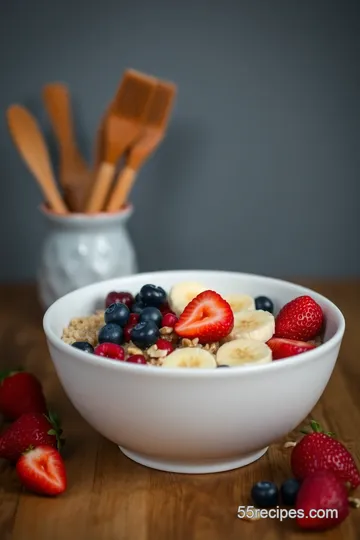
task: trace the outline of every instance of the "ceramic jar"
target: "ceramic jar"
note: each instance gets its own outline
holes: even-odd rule
[[[39,294],[42,305],[46,309],[56,300],[71,291],[90,284],[112,278],[126,276],[134,274],[138,272],[135,250],[127,230],[127,223],[133,211],[133,207],[129,206],[116,213],[102,213],[94,215],[78,214],[72,214],[65,216],[55,214],[42,207],[41,210],[47,222],[48,228],[42,251],[40,264],[37,277]]]

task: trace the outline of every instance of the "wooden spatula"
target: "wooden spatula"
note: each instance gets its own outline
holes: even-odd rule
[[[67,86],[61,83],[52,83],[44,86],[42,94],[44,103],[59,144],[60,158],[59,180],[62,187],[63,187],[65,196],[72,211],[79,212],[84,211],[85,205],[93,180],[93,174],[88,167],[78,148],[75,135],[71,104],[70,94]]]
[[[104,160],[104,157],[106,129],[107,122],[109,117],[115,110],[116,101],[118,100],[123,87],[124,77],[123,77],[120,82],[117,88],[115,95],[108,105],[102,117],[97,131],[95,145],[95,151],[94,168],[96,172]],[[145,77],[149,77],[146,75],[141,73],[134,70],[126,70],[125,77],[127,72],[137,73]]]
[[[148,110],[145,125],[140,136],[131,147],[128,153],[125,167],[118,178],[106,208],[107,211],[111,212],[119,210],[127,200],[129,194],[133,185],[137,173],[144,162],[155,150],[159,145],[165,134],[177,89],[173,83],[159,82],[152,97]]]
[[[113,109],[106,121],[104,139],[104,160],[99,169],[93,189],[86,207],[87,213],[96,213],[102,211],[106,200],[114,177],[116,165],[119,159],[140,133],[146,108],[150,100],[156,86],[156,80],[133,70],[127,70],[124,75],[123,79],[119,92],[114,101]]]
[[[50,208],[55,212],[59,214],[67,214],[68,210],[58,190],[51,165],[49,154],[46,146],[45,141],[38,124],[34,117],[23,107],[15,104],[9,107],[6,114],[9,130],[14,143],[23,159],[32,173],[35,177]]]

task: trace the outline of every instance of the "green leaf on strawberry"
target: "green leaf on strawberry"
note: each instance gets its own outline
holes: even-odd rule
[[[52,435],[56,437],[57,445],[57,449],[60,450],[64,445],[66,441],[64,438],[61,438],[63,431],[61,427],[61,423],[59,417],[56,412],[52,411],[48,411],[48,415],[44,415],[45,417],[51,425],[52,427],[53,428],[47,431],[48,435]]]
[[[313,432],[316,433],[323,433],[331,437],[334,437],[335,439],[335,434],[334,432],[326,431],[322,430],[322,429],[319,423],[314,420],[311,420],[310,422],[310,426],[312,429],[312,431],[302,430],[300,430],[300,432],[306,435],[307,435]]]
[[[19,368],[4,371],[0,372],[0,384],[2,384],[4,380],[16,374],[24,371],[23,368],[19,367]]]

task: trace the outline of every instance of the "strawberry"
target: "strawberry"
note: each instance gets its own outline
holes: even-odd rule
[[[192,300],[185,308],[174,328],[176,333],[181,337],[191,339],[198,338],[201,344],[215,342],[225,337],[232,331],[234,323],[234,318],[232,310],[229,305],[218,293],[208,290],[201,293]]]
[[[333,437],[333,434],[323,432],[317,422],[312,421],[311,425],[313,432],[305,435],[301,440],[292,450],[291,459],[291,466],[294,476],[298,479],[303,479],[310,474],[320,470],[331,470],[341,481],[350,483],[353,489],[360,485],[360,474],[351,455],[343,445]]]
[[[273,360],[277,360],[300,354],[307,351],[315,348],[316,346],[313,344],[301,341],[292,340],[280,338],[272,338],[265,343],[269,346],[272,351],[272,356]]]
[[[59,449],[64,442],[60,437],[62,432],[56,415],[49,413],[49,416],[37,413],[28,413],[23,415],[7,428],[0,438],[0,457],[14,463],[19,459],[20,455],[27,450],[30,446],[36,447],[40,445],[49,445]]]
[[[45,398],[40,383],[36,377],[30,373],[19,371],[12,371],[0,374],[0,411],[7,420],[15,420],[23,414],[31,412],[38,413],[46,413],[47,410]]]
[[[332,471],[318,471],[308,476],[303,482],[298,493],[296,501],[296,507],[297,515],[296,519],[298,526],[305,529],[322,530],[331,528],[339,524],[345,520],[349,513],[348,494],[345,486]]]
[[[36,448],[31,448],[21,455],[16,465],[17,474],[24,487],[30,491],[40,494],[55,496],[60,494],[66,490],[67,482],[65,466],[63,460],[58,451],[51,446],[45,445],[41,445]]]
[[[300,296],[291,301],[283,306],[276,318],[275,323],[275,337],[304,341],[310,340],[320,334],[324,320],[324,316],[321,308],[310,296]]]

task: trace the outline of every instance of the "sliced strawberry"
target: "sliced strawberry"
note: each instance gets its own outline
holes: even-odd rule
[[[266,343],[272,351],[273,360],[277,360],[294,356],[316,348],[317,347],[313,344],[305,342],[281,338],[272,338]]]
[[[65,491],[67,484],[66,472],[63,460],[58,451],[52,447],[47,445],[43,445],[36,448],[32,448],[25,452],[19,459],[16,465],[16,469],[19,479],[26,489],[35,493],[52,496],[59,495]]]
[[[208,290],[201,293],[192,300],[184,310],[174,328],[176,333],[181,337],[191,339],[198,338],[200,343],[205,343],[216,342],[230,334],[233,328],[234,322],[234,318],[233,311],[229,305],[218,293]]]

